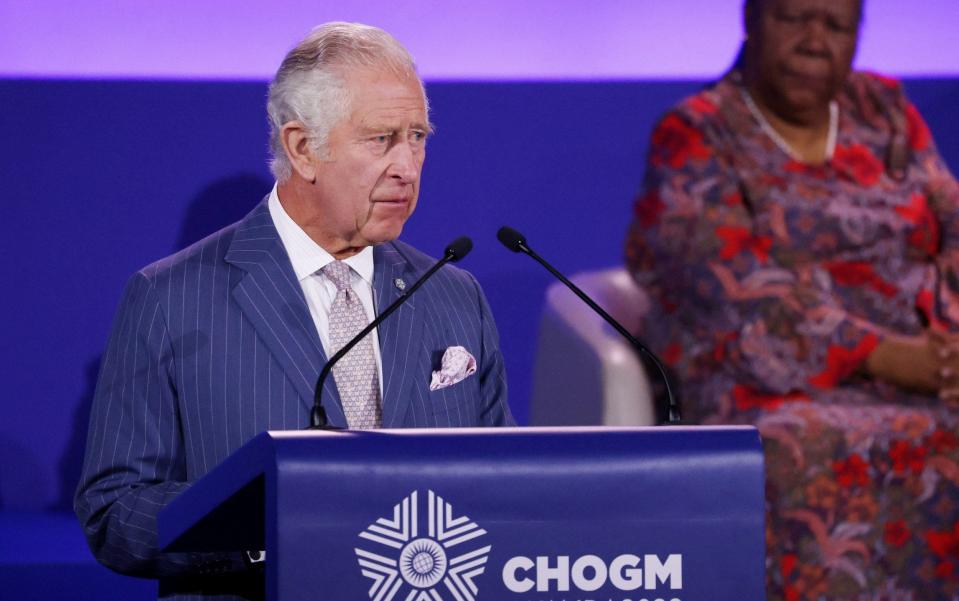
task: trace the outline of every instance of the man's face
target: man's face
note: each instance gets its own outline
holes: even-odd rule
[[[398,238],[405,222],[415,209],[429,128],[424,96],[415,77],[401,77],[387,70],[371,69],[355,69],[345,73],[345,81],[352,97],[350,114],[330,131],[327,143],[328,154],[315,159],[317,177],[312,197],[322,222],[315,224],[323,230],[331,252],[357,252],[364,247]]]
[[[760,12],[749,26],[749,36],[754,49],[751,58],[754,62],[759,85],[768,101],[775,103],[780,113],[799,113],[806,110],[825,106],[840,90],[849,72],[857,44],[860,4],[860,0],[765,0],[756,5]]]

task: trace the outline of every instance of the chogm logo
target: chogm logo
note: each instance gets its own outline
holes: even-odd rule
[[[476,542],[465,544],[487,533],[466,516],[454,517],[452,507],[429,489],[426,517],[428,525],[426,535],[420,536],[418,494],[416,490],[394,507],[392,519],[381,518],[360,533],[359,537],[378,544],[374,550],[355,548],[362,574],[373,582],[368,594],[373,601],[391,601],[399,592],[403,601],[441,601],[448,599],[459,601],[474,601],[478,590],[473,580],[484,572],[491,545],[478,547]]]

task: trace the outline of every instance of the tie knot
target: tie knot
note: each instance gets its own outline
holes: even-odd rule
[[[327,277],[333,282],[338,291],[350,291],[352,290],[350,273],[351,269],[349,265],[341,261],[332,261],[321,269]]]

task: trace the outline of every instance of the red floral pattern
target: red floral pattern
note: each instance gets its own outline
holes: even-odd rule
[[[928,446],[936,453],[939,454],[959,449],[959,438],[954,432],[940,429],[936,429],[929,437],[927,441]]]
[[[900,548],[908,542],[911,537],[911,533],[906,524],[905,520],[901,520],[890,521],[885,524],[883,539],[885,543],[893,547]]]
[[[820,165],[811,165],[791,159],[784,164],[783,168],[786,172],[811,176],[817,179],[826,179],[828,174],[825,168]]]
[[[898,288],[878,275],[871,263],[861,262],[838,261],[824,263],[824,268],[828,271],[836,283],[844,286],[857,287],[865,286],[878,292],[888,298],[894,298],[898,293]]]
[[[869,478],[867,472],[868,465],[858,454],[854,454],[846,459],[834,461],[832,467],[839,485],[844,488],[850,488],[854,486],[865,486],[869,484]]]
[[[950,530],[940,531],[931,530],[926,533],[926,543],[939,560],[935,570],[936,575],[941,578],[953,579],[956,575],[956,563],[959,558],[959,521]]]
[[[930,325],[932,329],[941,331],[948,330],[949,327],[947,322],[939,318],[935,306],[935,299],[932,291],[925,289],[918,292],[915,303],[916,310],[923,315],[924,321]]]
[[[709,99],[702,95],[693,96],[689,101],[689,105],[692,110],[698,113],[705,114],[714,114],[718,111],[718,107]]]
[[[722,198],[722,202],[726,205],[732,207],[740,207],[744,205],[742,195],[738,190]]]
[[[663,359],[666,363],[668,365],[672,366],[678,363],[682,356],[682,348],[679,344],[674,342],[666,347],[666,348],[662,354]]]
[[[637,199],[634,205],[634,215],[643,227],[648,227],[654,224],[659,218],[665,206],[659,196],[657,191],[651,189],[648,193]]]
[[[764,394],[756,391],[747,386],[739,385],[733,386],[732,395],[737,409],[741,411],[748,411],[754,409],[773,409],[779,407],[782,403],[789,402],[807,402],[811,399],[804,393],[800,392],[793,392],[785,394]]]
[[[921,474],[925,467],[928,450],[925,446],[913,446],[908,441],[902,440],[897,440],[892,442],[889,452],[889,456],[891,460],[894,473],[899,474],[903,474],[907,472],[911,472],[915,474]]]
[[[824,370],[810,379],[810,383],[817,388],[831,388],[847,378],[855,371],[876,347],[879,341],[875,335],[870,333],[864,336],[852,350],[840,345],[830,345],[827,350],[826,365]]]
[[[689,125],[676,115],[672,114],[666,117],[655,130],[652,135],[653,140],[650,152],[650,161],[655,165],[660,166],[665,165],[675,169],[682,167],[691,159],[708,159],[711,153],[703,143],[703,135],[699,130]]]
[[[841,175],[862,186],[873,186],[879,181],[884,169],[882,162],[864,145],[856,143],[848,146],[838,145],[835,149],[832,161],[833,166]]]
[[[938,253],[940,242],[940,229],[938,221],[928,205],[926,195],[921,193],[911,195],[909,204],[897,207],[896,212],[914,226],[907,238],[908,243],[919,250],[924,256],[933,257]]]
[[[765,441],[768,523],[767,600],[959,599],[959,412],[928,396],[902,391],[860,376],[860,368],[873,349],[889,334],[917,335],[926,323],[941,331],[957,330],[948,301],[958,278],[945,258],[959,253],[959,185],[948,174],[920,117],[904,99],[899,82],[853,73],[840,100],[842,115],[834,159],[819,166],[793,161],[770,141],[743,104],[735,72],[667,115],[653,135],[641,206],[637,208],[628,241],[630,267],[654,303],[642,335],[665,356],[682,379],[685,418],[703,423],[747,423],[757,425]],[[907,126],[912,159],[904,180],[883,177],[888,133],[871,131],[877,97]]]
[[[765,263],[768,258],[769,251],[772,246],[772,239],[767,236],[755,236],[745,228],[733,226],[717,226],[716,235],[723,243],[720,253],[720,258],[724,260],[731,259],[742,252],[748,251],[755,255],[760,262]]]

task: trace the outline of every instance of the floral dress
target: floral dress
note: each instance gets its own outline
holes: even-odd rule
[[[767,136],[746,105],[739,74],[734,70],[713,86],[683,101],[660,121],[653,133],[643,191],[636,201],[626,246],[627,265],[654,301],[642,334],[680,377],[685,418],[704,424],[755,424],[763,435],[767,472],[767,581],[770,601],[810,599],[959,599],[959,410],[932,397],[908,393],[863,375],[862,362],[885,336],[920,334],[924,328],[955,330],[959,320],[959,273],[959,188],[935,148],[928,129],[896,81],[865,73],[852,73],[838,99],[839,115],[836,151],[824,165],[810,165],[793,160]]]

